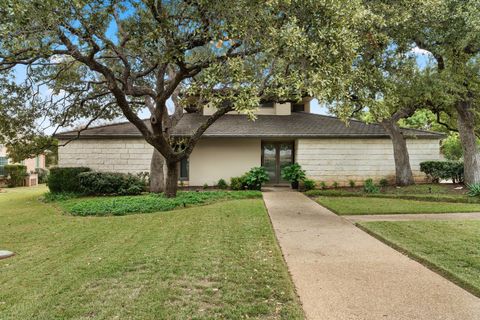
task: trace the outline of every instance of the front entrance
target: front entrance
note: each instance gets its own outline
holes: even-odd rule
[[[284,167],[289,165],[294,162],[294,142],[268,142],[264,141],[262,144],[262,165],[266,170],[268,174],[270,179],[268,184],[288,184],[288,181],[283,180],[281,177],[281,171]]]

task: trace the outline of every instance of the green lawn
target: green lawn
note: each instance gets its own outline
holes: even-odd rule
[[[10,189],[0,195],[0,248],[12,250],[18,254],[14,257],[0,261],[0,319],[241,319],[245,318],[268,319],[303,319],[303,315],[262,201],[258,199],[232,200],[204,206],[159,213],[100,217],[76,217],[62,214],[54,205],[38,201],[45,187]]]
[[[466,194],[466,188],[460,189],[455,189],[459,185],[445,184],[419,184],[410,186],[400,187],[390,186],[382,188],[379,193],[373,193],[369,194],[365,193],[362,187],[352,188],[324,189],[326,190],[319,189],[311,190],[304,193],[308,196],[315,197],[323,196],[328,197],[363,197],[384,198],[388,198],[410,200],[415,200],[441,202],[466,203],[480,203],[480,197],[471,197]]]
[[[332,211],[340,215],[361,215],[384,214],[422,213],[438,213],[473,212],[480,212],[480,204],[423,201],[383,198],[361,197],[318,197],[317,200],[320,204],[328,208]]]
[[[444,275],[473,293],[480,297],[480,221],[417,221],[413,222],[366,222],[359,225],[383,240]]]

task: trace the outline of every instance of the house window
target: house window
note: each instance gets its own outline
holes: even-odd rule
[[[8,164],[8,158],[6,157],[1,157],[0,155],[0,176],[4,176],[5,174],[4,166]]]
[[[296,103],[294,104],[292,104],[292,111],[295,112],[304,112],[305,110],[305,106],[304,104]]]
[[[180,161],[180,180],[183,181],[188,181],[189,179],[189,163],[188,159],[185,158]]]
[[[260,106],[260,108],[273,108],[274,106],[274,102],[265,102],[267,103],[262,103]]]
[[[36,156],[36,168],[40,168],[40,157],[38,156]]]

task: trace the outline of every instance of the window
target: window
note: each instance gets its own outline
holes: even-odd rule
[[[265,102],[267,103],[262,103],[260,106],[260,108],[273,108],[274,106],[274,102]]]
[[[295,112],[304,112],[305,110],[305,106],[304,104],[296,103],[294,104],[292,104],[292,111]]]
[[[40,168],[40,156],[36,156],[36,157],[35,161],[36,159],[36,164],[35,168]]]
[[[180,162],[180,180],[183,181],[188,181],[189,179],[189,163],[188,159],[182,159]]]
[[[4,167],[7,163],[8,165],[8,158],[6,157],[1,157],[0,155],[0,176],[4,176],[5,174]]]

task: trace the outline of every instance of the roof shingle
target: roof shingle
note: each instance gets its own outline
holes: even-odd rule
[[[367,124],[361,121],[351,120],[348,126],[341,120],[335,117],[299,112],[295,112],[288,116],[270,115],[258,115],[255,121],[250,120],[244,115],[225,115],[208,128],[202,137],[240,137],[263,138],[341,138],[383,138],[389,136],[380,124]],[[129,138],[141,137],[140,131],[132,124],[127,122],[123,123],[101,126],[87,129],[81,132],[80,138]],[[199,114],[185,114],[174,129],[173,136],[189,136],[209,117]],[[444,136],[440,133],[411,129],[402,129],[407,137],[439,139]],[[77,131],[69,131],[55,135],[60,139],[72,138],[77,136]],[[145,121],[149,126],[149,120]]]

